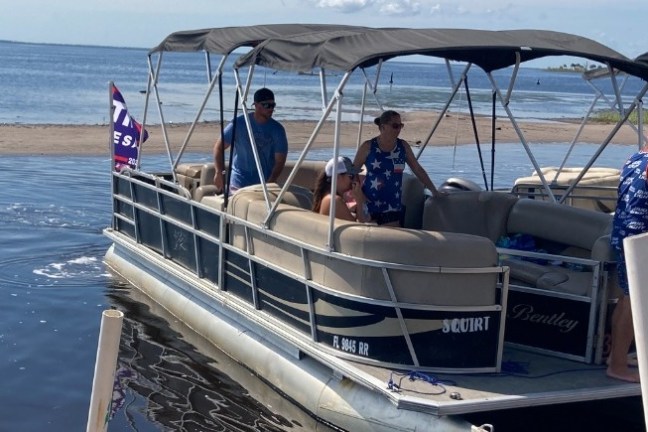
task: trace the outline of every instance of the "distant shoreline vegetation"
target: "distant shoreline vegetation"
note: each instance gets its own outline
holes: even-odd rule
[[[569,65],[565,64],[555,67],[547,67],[545,70],[553,72],[569,72],[582,73],[588,70],[595,69],[598,67],[595,64],[589,65],[586,64],[584,65],[577,63],[573,63]]]
[[[596,112],[592,117],[592,121],[597,123],[612,124],[617,123],[621,118],[619,112],[611,110]],[[637,122],[638,116],[637,111],[633,111],[630,115],[628,119],[629,122],[636,126],[639,123]],[[642,123],[645,124],[648,122],[648,112],[643,112],[643,118]]]

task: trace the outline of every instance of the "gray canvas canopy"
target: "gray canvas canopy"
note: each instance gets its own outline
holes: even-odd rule
[[[267,25],[214,28],[175,32],[166,37],[160,44],[150,50],[149,54],[164,52],[190,52],[203,51],[216,54],[226,55],[241,47],[255,47],[260,43],[271,38],[283,38],[298,35],[307,35],[322,32],[328,32],[332,35],[338,32],[360,31],[363,27],[336,25],[310,24],[271,24]]]
[[[538,30],[519,30],[497,31],[455,29],[363,29],[358,28],[348,34],[341,35],[320,33],[316,34],[298,34],[281,38],[272,38],[261,43],[248,53],[237,60],[236,67],[256,64],[275,69],[304,72],[317,68],[342,71],[350,71],[360,67],[368,67],[393,57],[416,54],[472,63],[489,72],[516,64],[517,57],[523,62],[549,56],[575,56],[603,63],[643,79],[648,79],[648,64],[637,62],[595,41],[579,36],[558,32]]]

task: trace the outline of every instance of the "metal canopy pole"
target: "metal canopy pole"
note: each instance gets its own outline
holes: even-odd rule
[[[487,72],[487,76],[491,83],[493,89],[495,93],[493,96],[500,100],[500,103],[507,115],[531,162],[539,177],[544,189],[551,201],[556,202],[556,199],[547,182],[536,160],[522,131],[508,105],[508,101],[506,101],[502,95],[498,86],[493,77],[491,72]],[[511,80],[509,88],[512,88],[514,84]]]
[[[290,173],[277,197],[277,198],[263,224],[267,225],[275,212],[285,193],[286,192],[296,176],[299,168],[305,159],[307,154],[319,133],[322,127],[332,110],[334,105],[342,94],[342,90],[351,76],[351,72],[346,72],[340,81],[337,88],[334,93],[333,97],[329,102],[324,113],[323,114],[315,127]],[[334,144],[337,144],[337,140]]]
[[[336,201],[335,197],[337,193],[337,172],[338,164],[334,162],[331,180],[331,205],[329,215],[329,222],[327,247],[329,252],[334,250],[334,245],[333,234],[335,226],[336,208]],[[340,124],[341,120],[342,104],[342,92],[336,92],[335,98],[337,102],[336,105],[336,116],[334,138],[334,149],[333,160],[337,161],[339,153]]]
[[[263,173],[251,123],[249,118],[249,114],[245,98],[249,91],[254,71],[254,63],[249,68],[248,75],[246,81],[245,89],[241,88],[240,78],[238,69],[235,68],[234,73],[236,84],[236,89],[240,96],[243,115],[251,145],[251,147],[254,157],[257,170],[265,199],[267,210],[270,210],[270,199],[265,179]],[[232,165],[231,160],[229,165]]]
[[[170,167],[173,167],[173,159],[171,151],[168,133],[162,107],[162,103],[160,98],[158,86],[158,79],[162,61],[162,52],[160,52],[158,59],[157,67],[154,73],[150,55],[148,58],[150,79],[152,82],[152,88],[154,92],[161,124],[162,132]],[[172,178],[175,183],[177,180],[175,170],[172,168]],[[149,88],[147,91],[147,98],[150,90]]]
[[[221,124],[221,129],[222,131],[223,124],[222,117],[224,108],[222,98],[222,70],[227,56],[223,56],[214,77],[210,82],[209,86],[197,113],[194,118],[180,148],[173,165],[174,171],[178,164],[188,145],[189,141],[202,114],[217,82],[219,85],[220,102]]]
[[[477,149],[484,182],[486,190],[490,189],[489,188],[484,166],[483,156],[481,150],[478,132],[473,109],[469,88],[467,75],[464,80],[464,84],[466,92],[468,106],[470,114],[471,122],[476,142]]]
[[[585,174],[598,158],[603,151],[614,137],[623,124],[626,122],[635,108],[642,104],[641,100],[648,89],[648,84],[647,82],[635,98],[623,117],[620,119],[588,162],[578,175],[574,181],[564,193],[564,197],[568,196],[577,185]]]
[[[418,159],[429,142],[440,123],[461,86],[463,81],[466,77],[468,72],[472,65],[472,63],[468,63],[462,73],[460,77],[458,82],[454,84],[449,98],[446,102],[444,106],[438,116],[431,130],[426,138],[422,144],[421,147],[416,155],[417,160]]]

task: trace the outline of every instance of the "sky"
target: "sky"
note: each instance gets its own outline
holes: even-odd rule
[[[347,24],[381,27],[462,28],[496,30],[513,29],[536,29],[560,31],[591,38],[632,58],[648,50],[648,39],[646,35],[648,16],[648,0],[360,0],[239,0],[234,2],[223,0],[0,0],[0,40],[42,43],[73,44],[149,48],[156,45],[172,32],[204,28],[279,23],[310,23]]]

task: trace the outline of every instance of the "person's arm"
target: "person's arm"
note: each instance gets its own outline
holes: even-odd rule
[[[216,142],[214,148],[213,155],[214,153],[214,159],[215,173],[213,182],[219,192],[223,191],[224,183],[224,178],[223,174],[224,168],[224,147],[221,139],[219,138]]]
[[[415,175],[431,192],[434,197],[442,195],[437,189],[434,184],[425,170],[420,164],[414,155],[412,150],[410,146],[406,141],[401,141],[404,147],[406,152],[406,161]]]
[[[352,221],[356,221],[356,217],[351,213],[341,196],[335,195],[336,203],[335,201],[336,212],[335,217],[339,219],[347,220]],[[331,201],[331,193],[323,198],[321,203],[320,210],[320,214],[326,215],[330,215]]]
[[[369,220],[365,214],[365,204],[366,198],[362,190],[362,184],[358,181],[354,181],[352,187],[352,193],[354,197],[356,203],[355,214],[355,219],[359,222],[369,222]]]
[[[223,132],[223,136],[225,140],[225,144],[219,136],[216,142],[213,149],[215,171],[214,180],[214,184],[219,192],[224,191],[224,177],[223,173],[225,168],[224,163],[224,150],[229,147],[228,140],[231,140],[233,124],[228,124]]]
[[[288,150],[288,142],[285,128],[280,123],[276,122],[275,123],[278,129],[274,134],[274,159],[275,161],[271,172],[267,182],[276,182],[281,174],[286,162]]]
[[[273,168],[267,182],[271,183],[276,181],[279,177],[285,165],[287,157],[287,153],[274,153],[275,162]]]
[[[354,168],[360,171],[365,163],[367,157],[370,149],[370,141],[365,141],[358,149],[354,158],[353,163]]]

